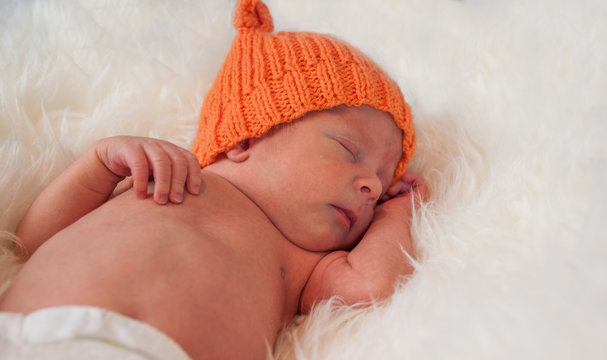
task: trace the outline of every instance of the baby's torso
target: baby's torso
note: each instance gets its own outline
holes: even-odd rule
[[[233,351],[236,358],[241,350],[250,358],[256,352],[263,356],[266,340],[271,347],[277,332],[297,313],[299,297],[310,273],[323,254],[306,252],[288,242],[275,228],[259,208],[229,183],[214,175],[203,172],[203,187],[199,196],[186,196],[183,204],[159,206],[150,200],[138,200],[132,192],[127,192],[112,200],[48,240],[26,263],[0,305],[2,311],[30,312],[41,308],[64,305],[88,305],[102,307],[143,321],[159,329],[174,339],[194,358],[214,358],[213,354],[229,355]]]

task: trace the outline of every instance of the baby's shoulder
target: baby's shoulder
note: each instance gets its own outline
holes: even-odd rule
[[[273,248],[279,249],[286,240],[260,208],[247,196],[227,180],[213,173],[202,171],[201,190],[199,194],[187,196],[182,204],[172,205],[182,226],[193,231],[204,242],[238,250],[249,254],[258,250],[260,246],[268,253],[274,252]],[[256,239],[262,239],[265,241],[253,241]]]
[[[202,170],[201,173],[201,189],[199,195],[193,196],[197,203],[209,205],[212,205],[218,208],[228,207],[232,207],[237,204],[247,207],[246,204],[255,205],[249,197],[248,197],[227,179],[213,172]]]
[[[212,172],[203,170],[202,173],[201,189],[199,195],[190,196],[191,202],[192,210],[201,214],[205,214],[208,218],[229,220],[233,224],[243,223],[242,226],[252,221],[273,226],[265,214],[253,200],[225,178]],[[184,201],[184,205],[188,206],[188,202]]]

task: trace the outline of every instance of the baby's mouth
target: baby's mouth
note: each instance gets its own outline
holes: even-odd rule
[[[332,205],[337,211],[341,216],[344,221],[348,231],[355,225],[358,219],[356,214],[352,211],[351,210],[342,208],[338,206]]]

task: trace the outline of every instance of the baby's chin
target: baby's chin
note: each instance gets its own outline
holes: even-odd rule
[[[348,251],[354,248],[363,236],[372,220],[372,215],[367,213],[359,218],[356,222],[353,227],[348,230],[333,219],[328,216],[324,222],[322,217],[316,217],[311,220],[307,219],[301,222],[283,222],[277,221],[273,222],[279,232],[292,244],[306,251],[315,252],[329,252],[337,250],[343,250]],[[305,222],[310,220],[311,223]]]
[[[358,242],[360,236],[353,238],[351,235],[342,233],[338,234],[334,232],[324,233],[304,233],[290,234],[287,232],[282,232],[283,236],[294,245],[306,251],[315,252],[329,252],[337,250],[351,250]]]
[[[359,231],[356,233],[331,234],[316,238],[318,239],[312,242],[306,241],[296,245],[308,251],[317,252],[330,252],[339,250],[350,251],[358,244],[364,232]]]

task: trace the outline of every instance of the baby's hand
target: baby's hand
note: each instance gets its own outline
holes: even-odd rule
[[[99,159],[107,169],[119,177],[131,176],[135,194],[140,198],[146,198],[148,182],[152,174],[154,181],[153,200],[159,204],[165,204],[169,201],[175,203],[182,203],[184,195],[184,189],[193,194],[199,194],[201,181],[200,166],[195,156],[189,151],[166,141],[150,138],[122,136],[101,139],[96,145],[95,150]]]
[[[408,173],[405,173],[401,178],[390,186],[384,195],[380,198],[376,212],[384,213],[397,213],[402,218],[404,213],[407,217],[411,215],[413,204],[418,205],[425,198],[426,190],[425,184],[421,178],[416,175]]]

